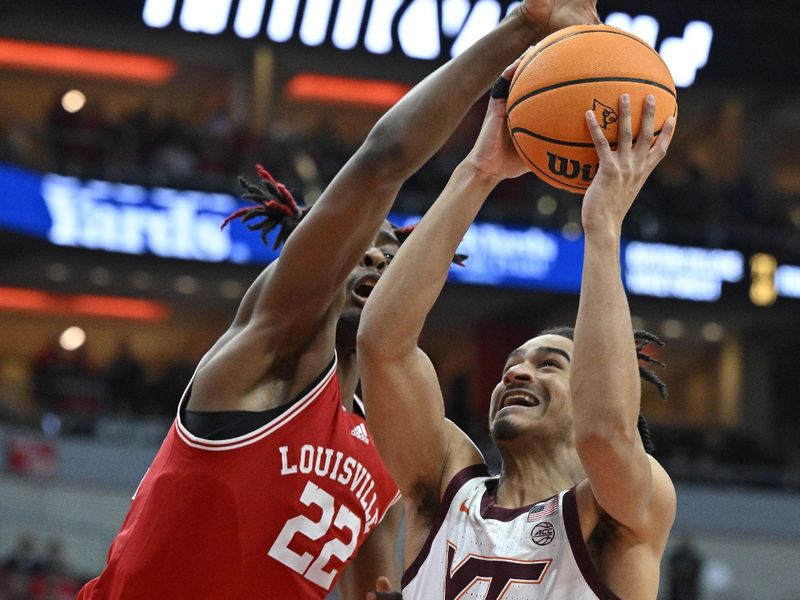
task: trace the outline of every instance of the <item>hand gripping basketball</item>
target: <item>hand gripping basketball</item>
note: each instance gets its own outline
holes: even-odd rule
[[[635,198],[650,174],[666,154],[675,129],[675,118],[671,116],[666,119],[656,141],[654,126],[656,110],[656,101],[653,95],[646,96],[643,102],[641,127],[636,138],[632,135],[631,100],[629,94],[622,94],[617,109],[620,117],[619,134],[616,149],[612,148],[594,111],[588,110],[584,116],[599,158],[598,172],[584,197],[582,207],[582,222],[587,236],[599,232],[603,234],[610,231],[620,235],[623,221]]]
[[[526,172],[528,168],[520,159],[513,147],[508,130],[505,98],[508,93],[508,86],[519,64],[518,60],[504,70],[503,74],[498,78],[492,88],[491,95],[482,127],[474,146],[468,156],[469,162],[480,172],[488,176],[497,182],[509,178],[514,178]]]
[[[490,93],[491,98],[498,99],[506,99],[508,96],[511,82],[510,78],[506,78],[502,75],[497,78],[492,87]]]
[[[582,25],[567,28],[545,38],[525,53],[512,81],[507,102],[509,129],[520,157],[538,177],[555,187],[577,193],[584,193],[591,183],[597,169],[598,157],[584,118],[585,111],[593,110],[605,136],[613,146],[616,142],[619,127],[618,100],[621,93],[630,93],[632,109],[631,117],[634,136],[639,131],[642,101],[647,94],[656,96],[655,133],[657,137],[666,118],[677,114],[677,94],[669,69],[656,51],[644,41],[623,30],[605,25]]]
[[[520,9],[522,15],[533,26],[540,29],[541,35],[547,35],[565,27],[573,25],[601,23],[596,10],[596,0],[524,0]]]

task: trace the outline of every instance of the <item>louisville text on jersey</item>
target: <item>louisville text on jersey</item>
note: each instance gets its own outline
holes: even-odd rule
[[[346,488],[353,493],[364,511],[365,532],[370,531],[378,522],[377,494],[374,490],[375,480],[369,471],[356,459],[334,449],[306,444],[298,449],[280,445],[281,476],[307,475],[312,473],[320,477],[326,477]]]

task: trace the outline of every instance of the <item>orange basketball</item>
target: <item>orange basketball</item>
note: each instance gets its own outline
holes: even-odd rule
[[[590,184],[598,167],[598,159],[585,119],[586,110],[593,110],[613,149],[617,140],[618,103],[621,93],[630,94],[633,137],[640,128],[643,101],[646,95],[652,94],[656,101],[655,130],[658,135],[666,117],[677,114],[676,88],[668,68],[656,51],[641,39],[620,29],[605,25],[580,25],[566,28],[550,35],[528,50],[523,57],[511,83],[507,105],[508,124],[517,152],[534,173],[549,184],[576,193],[583,193]]]

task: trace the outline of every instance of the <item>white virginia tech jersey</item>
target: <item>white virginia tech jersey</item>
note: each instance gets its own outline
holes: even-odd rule
[[[429,536],[419,554],[402,577],[403,600],[620,600],[603,583],[591,560],[581,534],[574,488],[532,505],[514,509],[495,507],[495,493],[498,480],[489,476],[486,465],[475,465],[458,472],[447,487]]]

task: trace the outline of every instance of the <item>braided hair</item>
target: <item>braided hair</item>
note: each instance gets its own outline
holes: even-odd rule
[[[310,210],[309,206],[300,207],[286,186],[275,179],[262,165],[258,164],[256,168],[261,182],[257,184],[249,183],[243,176],[238,176],[238,181],[245,191],[241,197],[254,203],[256,205],[242,208],[229,215],[222,223],[221,228],[225,227],[231,220],[239,219],[252,231],[260,230],[262,240],[266,245],[268,233],[277,228],[278,232],[272,247],[276,249],[284,243]],[[254,219],[261,220],[250,223]]]
[[[262,240],[266,245],[268,233],[277,228],[278,232],[272,246],[273,250],[283,245],[309,211],[312,206],[300,206],[286,186],[278,181],[261,165],[257,163],[256,168],[260,182],[255,184],[249,182],[242,176],[238,176],[238,181],[245,191],[241,196],[244,200],[252,201],[256,206],[247,206],[232,213],[222,222],[221,229],[234,219],[239,219],[252,231],[260,230]],[[414,229],[414,225],[399,227],[392,225],[393,232],[397,238],[400,245],[410,236]],[[467,255],[457,254],[452,258],[455,265],[464,266]],[[261,219],[251,223],[255,219]]]
[[[653,364],[665,369],[666,365],[643,351],[651,343],[663,348],[664,343],[660,338],[653,334],[644,330],[633,330],[633,336],[638,360],[642,363]],[[639,363],[638,367],[640,378],[650,383],[656,387],[661,398],[667,400],[668,394],[666,385],[653,370]],[[648,424],[641,412],[638,416],[637,427],[643,442],[645,450],[648,454],[653,454],[655,447]],[[538,335],[557,335],[574,341],[574,328],[561,326],[546,329]]]

